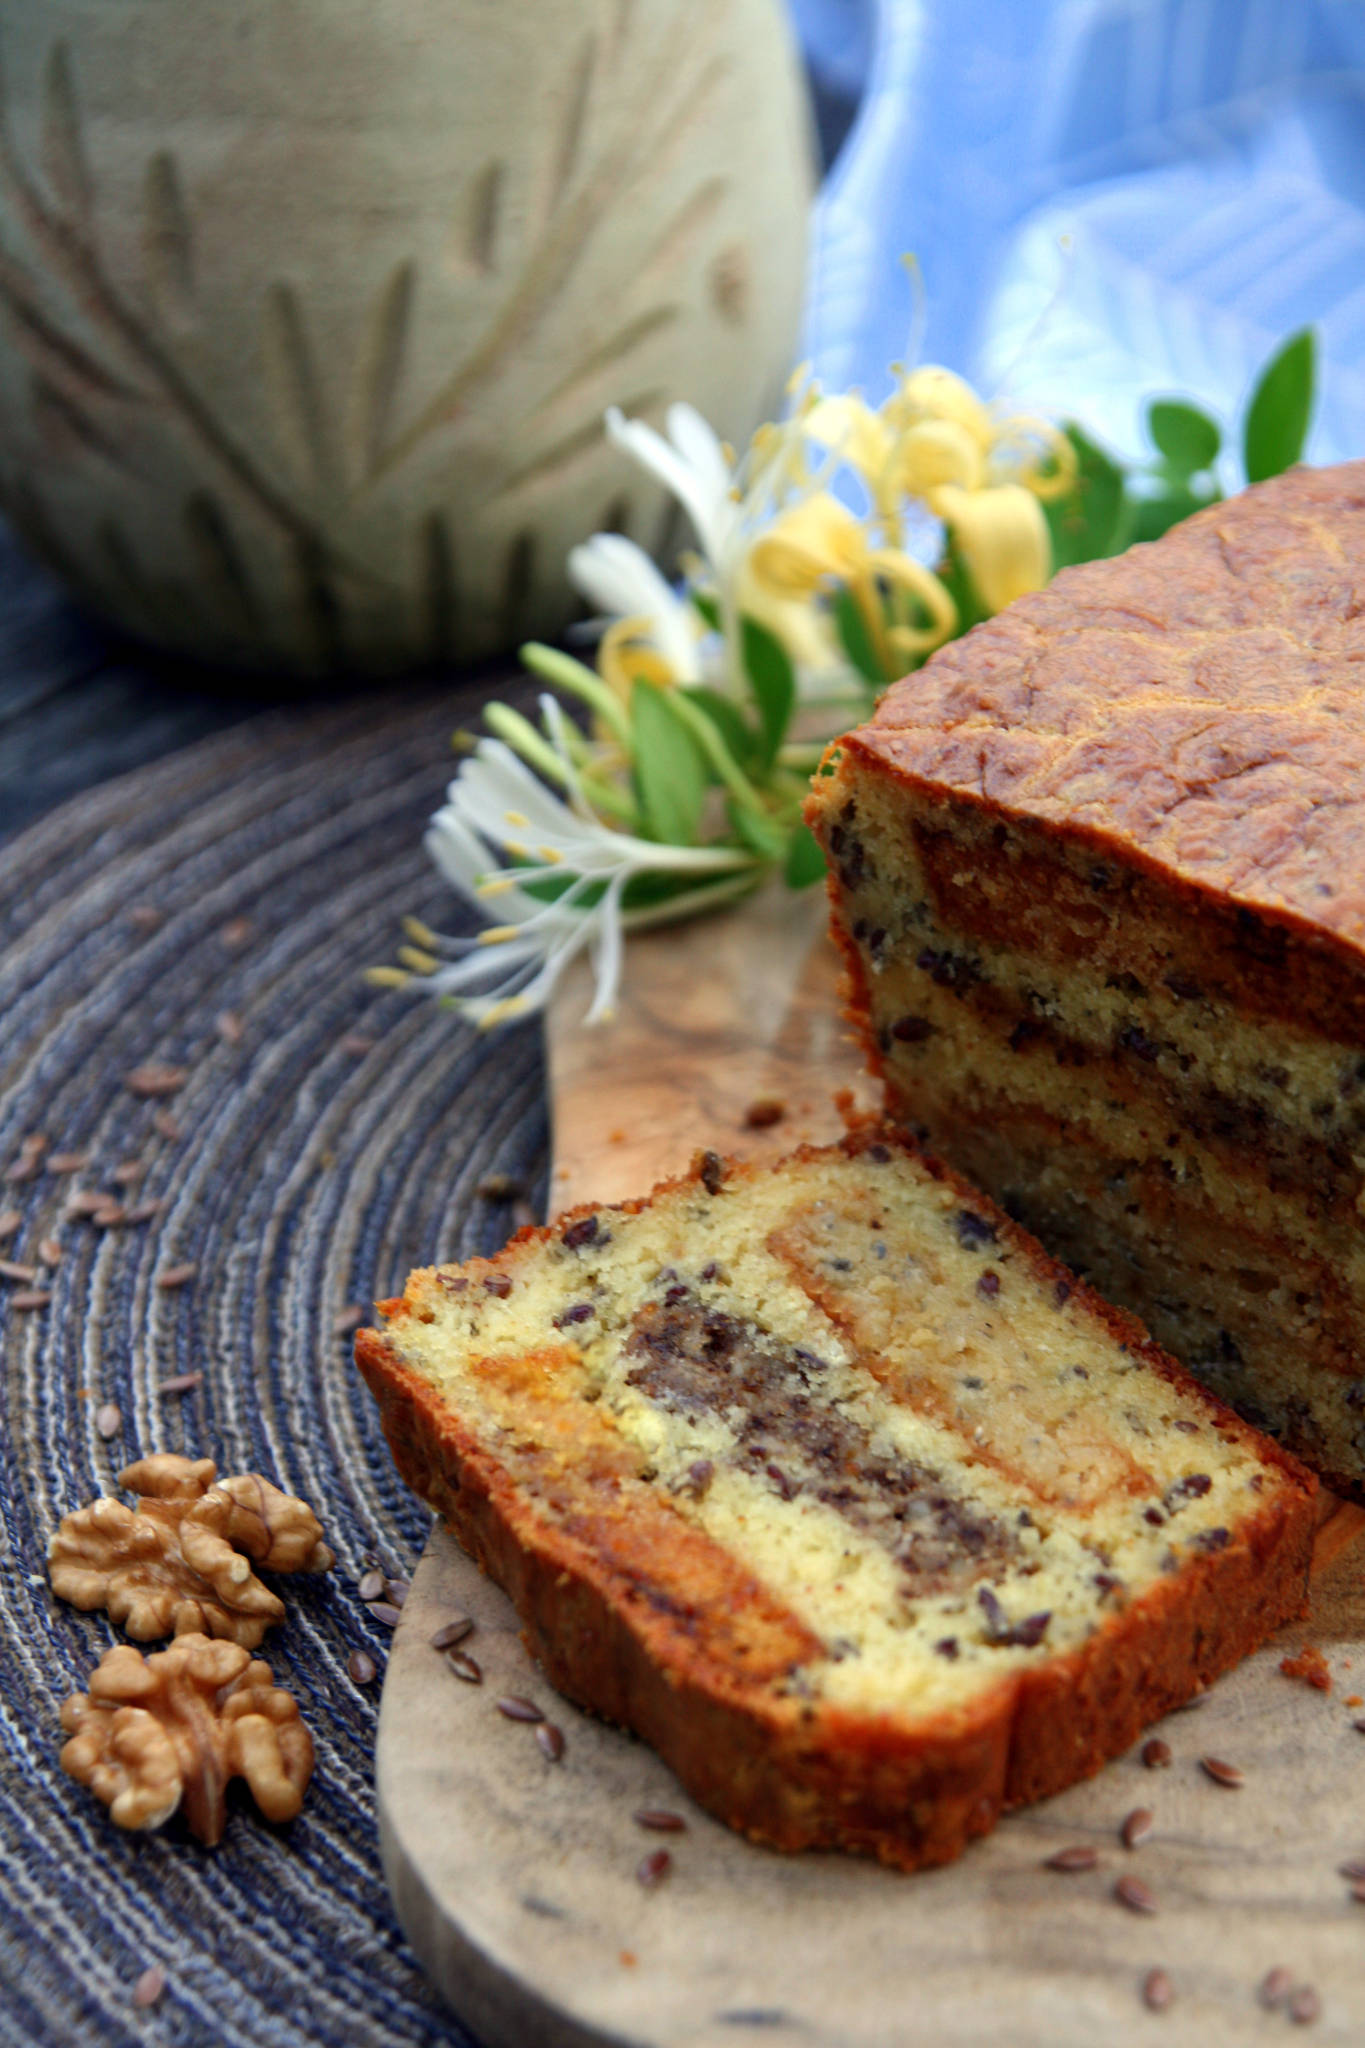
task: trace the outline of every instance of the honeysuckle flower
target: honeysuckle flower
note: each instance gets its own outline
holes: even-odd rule
[[[586,800],[565,733],[563,713],[553,698],[542,697],[541,708],[549,743],[558,755],[568,800],[557,797],[504,740],[482,739],[447,789],[447,802],[432,818],[424,843],[431,860],[458,894],[485,913],[493,904],[500,921],[471,936],[448,938],[408,921],[413,944],[399,951],[407,969],[403,981],[446,998],[469,1019],[484,1028],[543,1008],[572,959],[588,952],[596,986],[587,1021],[596,1023],[612,1014],[618,993],[625,933],[724,902],[754,886],[762,865],[750,850],[734,847],[676,847],[645,840],[602,824]],[[627,900],[631,884],[645,876],[675,885],[664,899],[633,907]],[[397,970],[378,969],[371,976],[385,986],[399,978]]]
[[[994,613],[1027,592],[1041,588],[1050,577],[1051,549],[1047,526],[1036,495],[1015,482],[969,491],[951,483],[941,486],[934,495],[934,508],[944,519],[987,610]]]
[[[754,578],[785,597],[809,596],[824,585],[843,584],[852,592],[887,677],[950,638],[957,626],[957,610],[952,596],[934,572],[900,549],[871,546],[865,524],[829,494],[818,494],[791,505],[753,546],[749,560]],[[878,586],[886,586],[892,597],[892,618],[886,619]],[[917,608],[925,614],[924,623],[914,623],[909,614]],[[911,600],[909,606],[895,603],[898,598]]]
[[[733,475],[724,448],[708,422],[691,406],[680,402],[669,407],[666,417],[667,439],[643,421],[626,419],[617,407],[607,409],[606,430],[608,438],[666,486],[687,512],[708,563],[719,573],[727,565],[730,549],[738,528],[739,510]]]
[[[607,627],[607,636],[622,625],[630,626],[630,640],[649,641],[656,655],[659,672],[653,679],[692,682],[701,679],[696,611],[679,597],[641,546],[622,535],[601,533],[570,551],[567,561],[569,579],[590,604],[616,624]]]

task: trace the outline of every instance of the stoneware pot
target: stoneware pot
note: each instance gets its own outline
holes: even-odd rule
[[[660,548],[667,508],[661,495],[603,441],[606,404],[659,421],[669,400],[688,398],[735,442],[777,404],[796,340],[813,166],[803,85],[779,0],[175,0],[0,0],[0,503],[27,539],[98,611],[160,647],[270,672],[378,673],[478,654],[561,626],[572,610],[563,561],[571,544],[608,525]]]

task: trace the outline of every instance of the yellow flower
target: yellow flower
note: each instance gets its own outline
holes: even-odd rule
[[[788,507],[753,545],[747,566],[756,585],[787,601],[812,597],[825,581],[845,584],[857,604],[888,680],[920,655],[943,643],[957,629],[957,610],[950,594],[937,575],[899,549],[871,547],[865,525],[828,493],[817,493]],[[881,595],[883,585],[888,590],[891,618],[887,621]],[[913,616],[922,611],[923,623]]]
[[[1069,437],[1044,419],[1019,414],[1000,422],[991,454],[992,479],[1018,481],[1044,502],[1064,496],[1074,488],[1077,474],[1076,451]]]
[[[985,465],[980,445],[960,422],[948,419],[922,419],[911,425],[896,443],[895,477],[901,491],[933,504],[932,493],[947,483],[976,491],[985,481]]]
[[[900,433],[922,420],[949,422],[961,428],[985,455],[989,450],[997,430],[987,406],[961,377],[941,366],[927,365],[903,377],[897,390],[886,403],[885,412],[894,432]]]
[[[1018,597],[1047,583],[1051,566],[1050,535],[1036,495],[1018,483],[1004,483],[973,491],[948,483],[935,492],[934,509],[945,521],[982,599],[990,612],[996,613]]]
[[[598,672],[622,703],[628,703],[633,684],[638,678],[664,688],[681,680],[654,642],[652,622],[645,616],[619,618],[613,621],[600,640],[597,655]]]
[[[859,573],[865,562],[868,540],[861,524],[854,514],[828,493],[819,492],[788,505],[751,547],[748,563],[756,579],[784,597],[809,596],[827,576],[845,580]]]

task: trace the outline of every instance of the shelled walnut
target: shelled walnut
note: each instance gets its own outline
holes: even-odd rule
[[[260,1811],[272,1822],[288,1821],[298,1813],[313,1767],[314,1745],[291,1694],[274,1685],[270,1667],[236,1644],[190,1632],[162,1651],[145,1656],[128,1644],[109,1649],[90,1678],[89,1691],[67,1699],[60,1712],[67,1738],[60,1758],[63,1770],[96,1793],[120,1828],[153,1830],[182,1808],[190,1831],[209,1847],[221,1840],[226,1818],[226,1786],[235,1775],[245,1779]]]
[[[49,1574],[54,1593],[86,1611],[105,1606],[112,1621],[139,1642],[196,1631],[254,1649],[267,1628],[284,1617],[284,1603],[256,1577],[252,1564],[283,1573],[326,1570],[334,1561],[312,1509],[255,1474],[240,1474],[218,1481],[214,1461],[160,1453],[132,1464],[119,1473],[119,1484],[140,1497],[134,1510],[107,1496],[64,1518],[49,1548]]]

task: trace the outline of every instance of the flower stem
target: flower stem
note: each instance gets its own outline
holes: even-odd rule
[[[578,697],[590,707],[612,731],[622,746],[629,746],[629,723],[624,709],[615,695],[594,671],[573,657],[542,643],[532,642],[524,644],[519,651],[522,662],[534,672]]]

